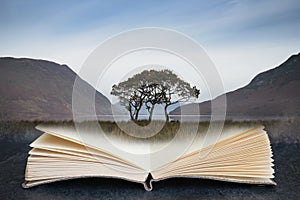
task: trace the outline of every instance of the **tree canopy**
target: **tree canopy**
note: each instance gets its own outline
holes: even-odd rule
[[[167,110],[169,106],[180,102],[186,102],[193,98],[198,98],[200,91],[196,86],[191,87],[191,85],[178,77],[177,75],[170,70],[165,69],[163,70],[145,70],[140,73],[136,74],[130,78],[125,81],[119,83],[112,86],[111,94],[118,97],[120,102],[129,112],[132,120],[138,120],[140,109],[141,111],[142,106],[145,106],[149,114],[149,121],[151,121],[153,112],[155,105],[160,104],[164,105],[164,110],[166,121],[169,121],[168,110]]]

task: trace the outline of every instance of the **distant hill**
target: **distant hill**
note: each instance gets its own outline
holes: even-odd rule
[[[298,55],[294,55],[277,67],[259,74],[246,86],[231,92],[226,93],[227,99],[227,119],[250,118],[281,117],[282,116],[300,116],[300,52]],[[211,101],[207,101],[202,103],[184,105],[191,115],[196,114],[194,111],[195,106],[199,106],[201,114],[209,115],[211,111]],[[179,107],[169,113],[172,115],[176,115],[180,114],[180,107]]]
[[[0,59],[0,119],[9,120],[72,120],[72,93],[74,81],[76,79],[76,75],[67,65],[60,65],[56,63],[43,60],[39,60],[23,58],[16,58],[4,57]],[[96,92],[95,99],[97,114],[102,115],[111,115],[111,106],[110,102],[105,96],[98,92]],[[87,92],[95,89],[82,79],[80,79],[80,89],[79,93],[84,100],[86,92]]]

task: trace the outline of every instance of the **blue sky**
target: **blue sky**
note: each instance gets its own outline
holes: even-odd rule
[[[248,83],[256,74],[279,64],[292,54],[299,52],[300,42],[300,11],[300,0],[277,0],[267,1],[245,0],[234,0],[226,1],[222,0],[212,1],[138,1],[130,0],[124,1],[120,0],[104,1],[47,1],[43,0],[37,1],[0,0],[0,56],[27,57],[46,59],[69,65],[73,70],[77,71],[91,51],[101,42],[112,35],[131,29],[145,27],[161,27],[173,29],[183,33],[193,38],[203,47],[214,62],[219,70],[223,79],[226,91],[235,89]]]

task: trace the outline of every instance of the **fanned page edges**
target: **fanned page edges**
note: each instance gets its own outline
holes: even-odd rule
[[[146,191],[151,191],[153,182],[175,177],[196,178],[200,178],[242,183],[265,185],[277,185],[272,179],[274,172],[273,168],[272,152],[269,139],[267,133],[262,129],[265,128],[261,126],[230,137],[215,144],[193,152],[183,156],[155,170],[148,172],[130,163],[123,159],[97,149],[97,159],[94,158],[95,155],[90,155],[82,149],[82,146],[71,141],[46,133],[39,138],[31,145],[33,148],[29,153],[26,169],[24,188],[28,188],[47,183],[71,179],[91,177],[99,177],[123,179],[134,182],[142,183]],[[61,143],[61,148],[65,145],[65,149],[51,148],[51,145],[55,146],[56,143]],[[37,145],[33,145],[43,141],[48,141],[50,144]],[[113,168],[109,167],[113,164]]]
[[[32,187],[38,185],[62,180],[89,177],[109,177],[125,179],[143,183],[145,178],[149,174],[142,169],[124,160],[97,149],[93,149],[93,155],[90,154],[91,149],[87,150],[84,145],[78,144],[50,134],[45,133],[30,145],[34,148],[29,152],[30,156],[28,158],[26,169],[25,178],[26,182],[22,185],[26,188]]]
[[[274,174],[273,165],[272,152],[268,136],[262,127],[258,127],[216,143],[216,144],[183,156],[176,160],[158,169],[151,172],[154,179],[162,179],[179,176],[186,177],[195,177],[244,183],[262,184],[277,185],[272,179]],[[200,156],[204,154],[204,157]]]

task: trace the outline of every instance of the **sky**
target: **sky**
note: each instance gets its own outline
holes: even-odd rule
[[[198,0],[192,1],[169,0],[163,1],[114,0],[108,1],[54,1],[38,0],[34,1],[0,0],[0,56],[26,57],[50,60],[62,64],[66,64],[77,73],[89,54],[102,42],[113,35],[132,29],[146,27],[161,27],[178,31],[192,38],[200,44],[215,64],[223,80],[225,91],[231,91],[247,84],[258,73],[277,66],[284,61],[291,55],[299,52],[300,48],[300,11],[300,0],[260,0],[230,0],[202,1]]]

